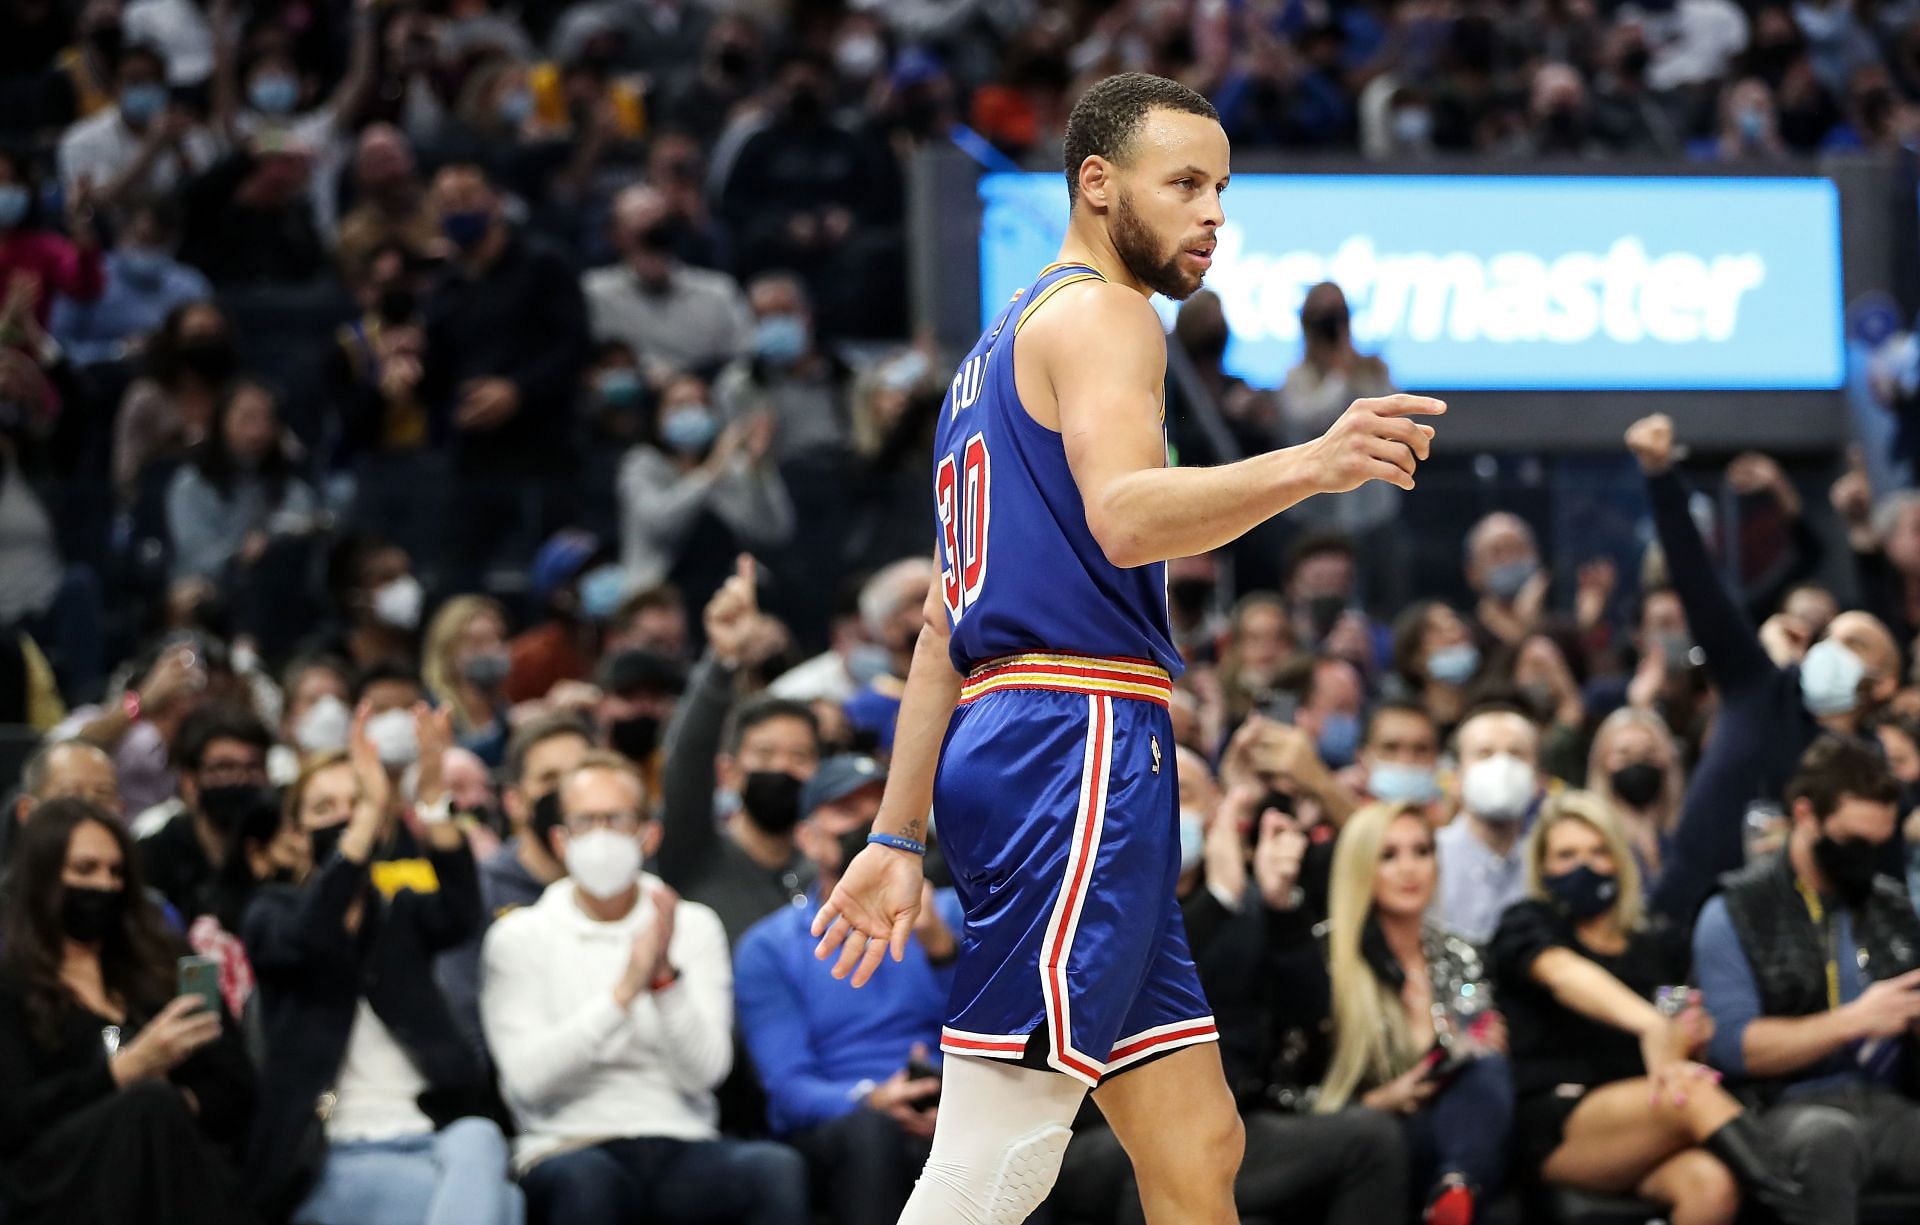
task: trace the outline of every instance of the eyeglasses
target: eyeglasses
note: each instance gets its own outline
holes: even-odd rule
[[[578,812],[566,814],[565,823],[570,832],[580,834],[603,828],[622,833],[632,833],[637,831],[646,819],[632,810],[613,812],[591,813]]]

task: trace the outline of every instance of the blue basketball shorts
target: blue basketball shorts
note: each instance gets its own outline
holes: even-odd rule
[[[1179,871],[1178,804],[1167,672],[1137,661],[1048,654],[1010,656],[979,666],[969,675],[941,754],[935,785],[934,822],[966,916],[942,1046],[946,1053],[1017,1061],[1060,1071],[1089,1084],[1181,1047],[1218,1038],[1192,959],[1175,894]]]

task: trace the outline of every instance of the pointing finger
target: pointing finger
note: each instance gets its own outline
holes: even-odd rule
[[[1448,410],[1445,402],[1434,398],[1403,394],[1396,394],[1371,401],[1372,410],[1382,415],[1397,416],[1424,415],[1442,415]]]

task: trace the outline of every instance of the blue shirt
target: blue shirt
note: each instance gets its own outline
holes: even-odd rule
[[[1763,1016],[1758,988],[1749,962],[1724,900],[1716,895],[1703,909],[1693,935],[1694,962],[1707,1009],[1714,1021],[1715,1032],[1708,1049],[1709,1061],[1730,1075],[1745,1078],[1744,1035],[1749,1024]],[[1787,1097],[1846,1088],[1863,1080],[1892,1084],[1898,1079],[1898,1063],[1884,1042],[1873,1054],[1864,1053],[1863,1044],[1854,1042],[1787,1078]],[[1836,956],[1841,1003],[1857,1000],[1868,984],[1854,957]],[[1849,911],[1835,910],[1835,948],[1856,948]]]
[[[951,662],[963,675],[983,661],[1019,653],[1054,652],[1149,661],[1176,675],[1184,668],[1169,626],[1164,561],[1124,569],[1111,562],[1094,538],[1059,433],[1036,422],[1020,400],[1014,374],[1014,346],[1023,321],[1061,287],[1101,277],[1084,265],[1056,263],[1004,308],[961,365],[940,410],[934,447],[933,494],[941,573],[936,580],[951,628]],[[1046,306],[1050,311],[1071,310],[1070,298]]]
[[[144,252],[139,260],[130,260],[118,249],[105,255],[105,289],[93,303],[79,303],[62,296],[54,303],[49,331],[78,366],[115,360],[124,355],[128,341],[157,331],[170,309],[187,302],[210,300],[214,291],[200,271],[170,259],[152,261]]]
[[[903,962],[888,960],[865,987],[856,991],[812,955],[817,941],[809,932],[819,899],[811,895],[808,905],[785,907],[757,923],[742,936],[734,953],[737,1020],[769,1101],[769,1122],[774,1134],[783,1136],[847,1115],[862,1103],[861,1082],[880,1083],[906,1067],[915,1043],[928,1047],[928,1062],[938,1066],[940,1035],[953,979],[952,966],[934,967],[917,939],[910,941]],[[936,890],[935,910],[958,938],[965,924],[961,906],[953,890]]]
[[[1485,944],[1493,936],[1504,910],[1527,895],[1525,856],[1527,840],[1523,831],[1505,857],[1496,853],[1472,831],[1470,818],[1464,812],[1434,834],[1439,876],[1437,910],[1441,925],[1476,944]]]

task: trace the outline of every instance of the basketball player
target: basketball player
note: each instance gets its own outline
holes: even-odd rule
[[[1183,299],[1199,289],[1216,247],[1230,148],[1211,104],[1182,85],[1147,74],[1120,74],[1093,86],[1072,110],[1064,145],[1071,224],[1059,257],[999,315],[962,364],[943,406],[934,454],[939,569],[900,708],[891,774],[873,834],[815,920],[819,956],[861,986],[889,952],[901,958],[922,894],[922,856],[930,807],[967,916],[942,1045],[947,1058],[933,1149],[901,1225],[1019,1225],[1049,1192],[1081,1101],[1089,1088],[1130,1156],[1151,1225],[1232,1225],[1242,1134],[1174,897],[1180,848],[1169,697],[1181,660],[1169,637],[1164,562],[1217,548],[1310,495],[1346,491],[1372,479],[1410,488],[1433,431],[1408,417],[1445,411],[1440,401],[1404,395],[1357,402],[1318,440],[1217,468],[1166,468],[1163,402],[1166,337],[1149,295]]]

